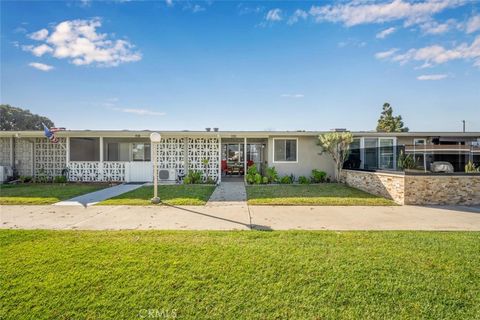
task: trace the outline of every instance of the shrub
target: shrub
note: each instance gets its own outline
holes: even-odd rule
[[[269,183],[271,183],[278,182],[279,178],[278,174],[275,167],[267,167],[266,172],[266,176],[267,178]]]
[[[213,178],[209,176],[208,178],[207,176],[206,184],[215,184],[216,182]]]
[[[56,183],[66,183],[67,181],[67,177],[65,176],[55,176],[53,182]]]
[[[480,172],[480,167],[476,167],[474,163],[470,160],[465,166],[465,172],[468,173],[475,173]]]
[[[283,184],[292,184],[293,180],[292,182],[292,177],[290,176],[284,176],[280,179],[280,183]]]
[[[404,170],[405,169],[414,169],[416,166],[415,162],[412,156],[413,155],[405,155],[402,149],[398,158],[397,164],[398,163],[399,168]]]
[[[194,170],[190,170],[187,175],[184,179],[184,184],[198,184],[202,183],[202,172],[200,171]]]
[[[29,183],[33,181],[33,177],[31,176],[20,176],[19,179],[21,183]]]
[[[255,176],[255,184],[261,184],[262,182],[262,176],[258,173],[256,173]]]
[[[259,174],[258,171],[256,167],[256,165],[251,165],[247,170],[247,175],[246,177],[247,183],[252,184],[256,183],[256,175]]]
[[[303,176],[299,176],[298,181],[301,184],[309,184],[310,182],[310,181],[307,177]]]
[[[315,169],[312,170],[311,179],[312,183],[322,183],[326,181],[326,180],[327,175],[326,172]]]
[[[49,179],[48,177],[43,170],[40,170],[36,176],[35,175],[34,182],[37,183],[47,183]]]
[[[262,179],[262,183],[264,184],[268,184],[269,182],[269,181],[268,177],[264,176]]]

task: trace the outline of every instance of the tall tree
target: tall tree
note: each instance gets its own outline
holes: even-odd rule
[[[28,130],[43,130],[42,122],[49,127],[53,127],[54,124],[49,118],[35,114],[33,114],[28,110],[23,109],[11,106],[7,104],[2,104],[0,107],[0,130],[3,131]]]
[[[382,112],[378,121],[376,131],[379,132],[407,132],[409,131],[408,127],[404,127],[404,123],[403,123],[401,115],[393,116],[393,109],[389,103],[384,103]]]
[[[318,137],[318,144],[321,149],[321,153],[327,153],[331,156],[335,163],[335,180],[339,182],[343,165],[347,158],[349,153],[349,147],[353,140],[353,135],[349,132],[329,132],[323,134]]]

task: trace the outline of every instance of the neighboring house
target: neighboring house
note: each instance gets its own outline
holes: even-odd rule
[[[162,138],[157,152],[159,168],[168,170],[170,174],[169,179],[184,175],[188,170],[200,170],[213,179],[217,181],[228,175],[243,175],[249,165],[255,164],[263,173],[266,167],[274,166],[280,175],[310,176],[312,169],[324,170],[331,177],[334,173],[334,164],[328,155],[320,153],[320,149],[317,143],[318,135],[326,132],[306,131],[161,131]],[[0,165],[13,167],[19,175],[27,175],[32,176],[42,174],[53,176],[61,175],[63,169],[69,168],[69,180],[74,181],[118,181],[135,182],[153,180],[152,161],[153,150],[149,138],[152,131],[96,131],[86,130],[78,131],[70,130],[55,133],[60,143],[54,144],[45,138],[42,131],[0,131]],[[395,169],[399,145],[408,145],[404,151],[423,157],[420,162],[455,160],[457,171],[462,171],[462,167],[469,160],[480,162],[478,149],[470,150],[480,143],[480,132],[468,133],[424,132],[395,133],[353,132],[355,139],[352,145],[351,160],[359,169]],[[431,151],[439,147],[446,150],[443,156]]]

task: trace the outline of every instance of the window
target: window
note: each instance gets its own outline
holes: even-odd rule
[[[150,144],[146,143],[132,143],[132,157],[133,161],[150,161],[151,156],[150,149]]]
[[[389,138],[380,138],[379,140],[380,152],[380,168],[383,169],[393,169],[394,167],[394,140]]]
[[[297,162],[297,139],[274,139],[274,162]]]
[[[130,143],[120,142],[110,142],[106,143],[106,148],[105,152],[106,152],[105,160],[108,161],[130,161],[129,155],[130,151]]]
[[[99,138],[70,138],[70,161],[100,161],[100,154],[99,150],[100,150]]]
[[[424,139],[414,139],[413,141],[415,146],[421,145],[425,145],[426,144],[426,140]]]
[[[375,138],[365,138],[364,143],[365,159],[365,163],[364,168],[367,169],[374,169],[378,168],[378,140]]]

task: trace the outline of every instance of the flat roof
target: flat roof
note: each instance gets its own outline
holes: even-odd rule
[[[54,133],[59,137],[108,137],[120,137],[143,138],[148,138],[152,132],[158,132],[162,135],[175,137],[190,136],[219,137],[226,138],[261,138],[291,136],[315,136],[332,131],[217,131],[191,131],[185,130],[181,131],[129,130],[67,130]],[[438,136],[447,137],[480,137],[480,132],[401,132],[389,133],[370,131],[352,131],[351,133],[357,137],[434,137]],[[37,131],[0,131],[0,137],[43,137],[44,133],[42,129]]]

